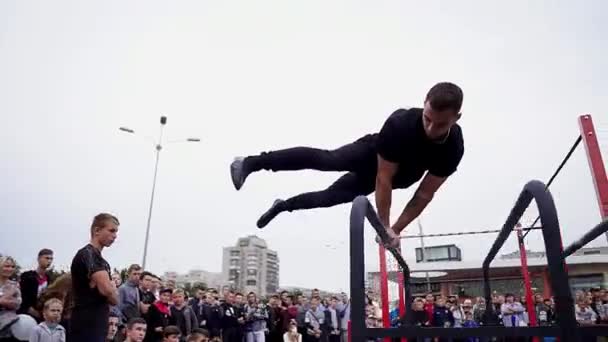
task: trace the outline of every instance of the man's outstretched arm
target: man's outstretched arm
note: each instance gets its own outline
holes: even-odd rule
[[[381,223],[388,229],[390,226],[390,211],[392,196],[392,186],[393,178],[398,168],[398,164],[386,160],[379,155],[377,156],[378,164],[375,187],[375,194],[376,208]]]
[[[418,188],[411,199],[405,207],[402,213],[392,227],[392,228],[397,235],[403,230],[414,220],[420,215],[433,198],[435,193],[448,177],[438,177],[431,174],[428,172],[421,182]]]

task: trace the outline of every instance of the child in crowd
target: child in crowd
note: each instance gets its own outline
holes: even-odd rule
[[[29,340],[31,342],[66,342],[66,332],[64,327],[59,324],[62,316],[63,308],[63,304],[61,300],[55,298],[51,298],[44,303],[43,310],[43,315],[44,321],[39,324],[33,331]]]
[[[133,318],[128,321],[126,333],[127,337],[125,342],[142,342],[146,334],[147,326],[146,321],[141,318]]]
[[[163,342],[179,342],[181,339],[181,334],[180,330],[177,326],[171,325],[170,326],[166,326],[163,330]]]
[[[187,337],[186,342],[208,342],[209,340],[209,333],[206,329],[197,328],[193,330],[191,334]]]

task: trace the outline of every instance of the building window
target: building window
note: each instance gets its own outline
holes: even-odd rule
[[[579,290],[586,291],[591,288],[595,287],[600,288],[603,284],[604,276],[601,274],[587,274],[589,275],[574,276],[570,276],[569,278],[570,287],[573,295]]]
[[[246,283],[247,286],[256,286],[257,284],[256,280],[247,280]]]
[[[257,274],[257,270],[255,269],[247,269],[247,275],[250,276],[256,276]]]
[[[240,256],[240,251],[238,250],[234,250],[230,251],[230,256]]]
[[[425,258],[427,262],[446,261],[461,261],[462,259],[461,252],[459,248],[454,245],[446,245],[442,246],[425,247]],[[422,248],[416,248],[416,262],[423,262],[422,252]]]
[[[412,289],[411,289],[413,294],[417,296],[422,296],[428,293],[428,285],[425,283],[412,283],[411,285]],[[430,283],[431,292],[435,294],[439,294],[441,291],[441,284],[439,283]]]

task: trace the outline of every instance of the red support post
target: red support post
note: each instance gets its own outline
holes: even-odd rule
[[[404,277],[403,272],[398,272],[398,280],[399,302],[399,317],[404,318],[405,318],[405,302]],[[407,342],[407,340],[405,337],[401,337],[401,342]],[[399,246],[399,251],[401,254],[401,246]]]
[[[608,218],[608,179],[602,157],[597,137],[591,115],[586,114],[579,117],[579,123],[582,140],[584,144],[594,184],[599,205],[600,213],[602,219]]]
[[[530,275],[528,270],[527,257],[527,253],[525,248],[521,225],[518,225],[516,229],[519,246],[521,262],[522,272],[524,280],[525,295],[530,326],[538,326],[537,320],[534,302],[531,285]],[[533,337],[533,342],[540,342],[539,337]]]
[[[351,329],[351,320],[349,320],[347,324],[347,340],[348,342],[352,342]]]
[[[550,278],[548,271],[545,268],[542,272],[543,288],[543,298],[546,299],[551,297],[552,296],[552,292]]]
[[[379,245],[379,251],[380,273],[380,291],[381,297],[382,313],[383,325],[386,329],[390,327],[390,321],[388,293],[388,278],[387,274],[386,253],[385,248],[381,245]],[[387,337],[383,340],[386,342],[390,342],[390,338]]]

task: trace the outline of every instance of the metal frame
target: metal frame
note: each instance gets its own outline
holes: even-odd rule
[[[554,294],[556,311],[559,312],[557,325],[560,329],[560,336],[566,341],[579,341],[580,337],[577,331],[577,323],[575,318],[574,303],[569,287],[568,275],[562,250],[562,242],[556,208],[551,194],[542,182],[534,180],[527,183],[520,194],[505,223],[501,232],[492,246],[483,263],[484,289],[486,303],[492,303],[489,270],[490,265],[527,208],[534,198],[537,205],[543,228],[543,234],[552,289]],[[486,312],[489,316],[493,310],[491,305]]]
[[[350,268],[351,316],[349,342],[365,342],[368,338],[405,337],[411,338],[422,337],[506,337],[529,336],[561,336],[562,341],[575,342],[580,341],[581,336],[608,336],[608,326],[578,326],[575,317],[573,300],[569,288],[564,254],[562,248],[557,212],[551,194],[545,190],[545,185],[539,181],[531,181],[526,184],[499,235],[483,264],[485,297],[487,303],[491,303],[491,293],[489,277],[489,266],[521,217],[533,199],[536,201],[541,219],[552,286],[555,297],[559,320],[557,326],[539,327],[516,327],[510,328],[491,326],[475,328],[424,328],[405,325],[394,328],[366,328],[365,323],[365,303],[364,230],[366,218],[383,241],[389,241],[388,236],[369,200],[364,196],[357,197],[353,202],[350,217]],[[409,267],[397,249],[388,248],[399,264],[405,280],[405,308],[407,316],[411,310],[410,275]],[[493,310],[492,306],[487,307]]]

